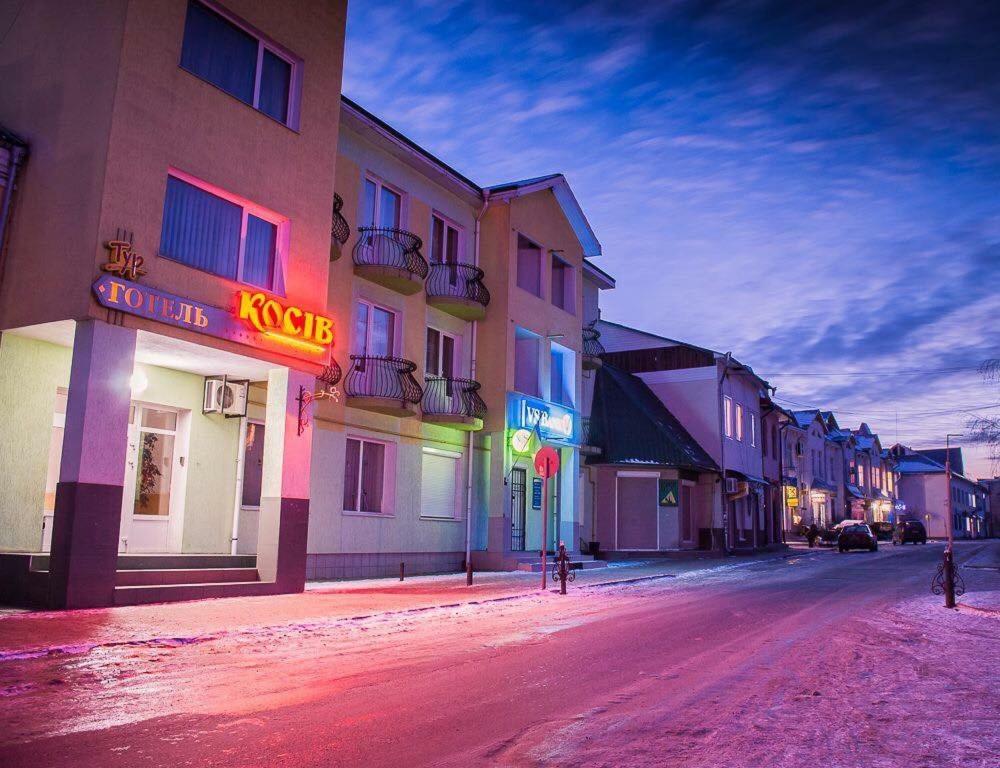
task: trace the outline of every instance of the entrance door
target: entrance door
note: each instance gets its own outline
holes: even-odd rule
[[[135,404],[132,409],[129,427],[120,539],[120,552],[166,552],[170,550],[170,526],[173,518],[178,515],[178,505],[173,492],[176,478],[181,470],[177,442],[178,412],[162,408]]]
[[[525,551],[526,498],[526,488],[527,476],[525,468],[513,468],[511,472],[511,551]]]

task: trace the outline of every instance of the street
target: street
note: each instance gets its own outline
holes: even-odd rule
[[[349,618],[315,616],[272,622],[262,609],[256,623],[223,631],[143,634],[139,621],[132,636],[89,644],[81,634],[56,648],[45,646],[46,620],[54,637],[76,622],[98,637],[103,624],[136,609],[50,614],[43,620],[20,614],[0,618],[0,741],[4,766],[273,765],[308,766],[807,766],[996,766],[999,751],[1000,611],[966,607],[947,612],[928,588],[943,545],[894,547],[884,542],[878,553],[817,551],[759,561],[728,560],[675,576],[609,586],[571,585],[569,595],[533,592],[519,596]],[[1000,574],[994,565],[961,569],[969,593],[960,602],[1000,607]],[[997,562],[998,541],[956,544],[958,563]],[[364,586],[342,594],[364,599]],[[22,632],[36,626],[33,646]]]

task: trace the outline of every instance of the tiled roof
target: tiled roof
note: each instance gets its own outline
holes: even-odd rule
[[[930,449],[918,449],[917,452],[922,455],[943,466],[945,463],[947,453],[950,452],[951,462],[951,468],[954,473],[960,474],[964,474],[962,453],[960,447],[952,447],[949,449],[942,448]]]
[[[605,363],[595,374],[594,396],[591,414],[589,443],[602,449],[601,455],[588,457],[587,464],[645,464],[718,471],[718,467],[714,461],[640,378]]]

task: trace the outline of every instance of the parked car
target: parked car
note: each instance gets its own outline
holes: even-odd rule
[[[854,524],[845,526],[841,529],[838,540],[838,548],[841,553],[851,549],[866,549],[873,552],[878,550],[878,543],[875,535],[866,523],[855,523]]]
[[[870,527],[878,540],[883,541],[888,541],[893,538],[894,528],[892,524],[886,521],[870,523]]]
[[[900,544],[904,544],[908,542],[926,544],[927,542],[927,532],[922,522],[915,520],[911,520],[898,523],[895,528],[892,539],[894,545]]]

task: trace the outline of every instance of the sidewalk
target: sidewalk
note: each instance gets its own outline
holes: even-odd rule
[[[289,624],[366,618],[370,616],[513,599],[540,593],[541,573],[524,572],[477,572],[472,588],[465,585],[465,573],[412,577],[401,583],[398,579],[379,579],[345,582],[309,582],[303,594],[214,599],[191,602],[57,612],[22,612],[0,615],[0,661],[20,657],[72,651],[101,646],[165,642],[180,644],[252,628]],[[761,562],[801,556],[809,550],[793,546],[791,551],[729,558],[709,557],[687,560],[665,560],[613,563],[606,568],[578,571],[570,590],[675,577],[714,570],[740,568]]]

